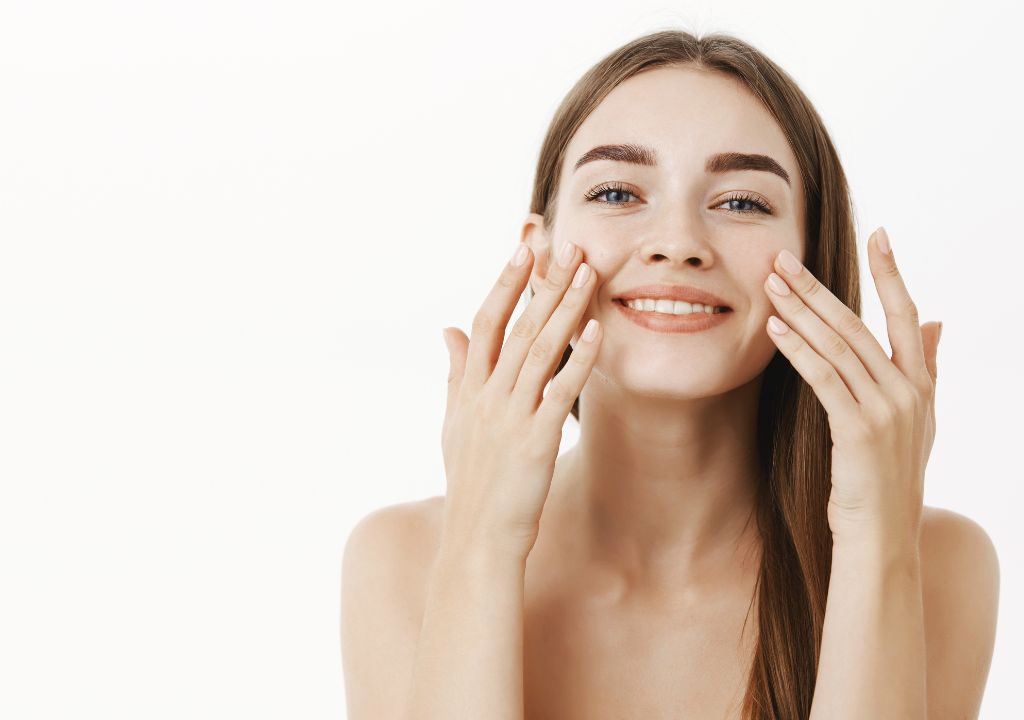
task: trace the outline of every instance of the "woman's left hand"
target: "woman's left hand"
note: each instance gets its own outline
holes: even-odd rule
[[[790,253],[784,251],[775,259],[776,272],[769,275],[764,288],[784,322],[769,317],[768,333],[799,374],[807,381],[826,410],[832,435],[832,486],[827,513],[833,539],[912,543],[909,547],[918,547],[923,500],[924,473],[935,435],[934,393],[937,375],[936,355],[941,323],[919,324],[918,312],[898,271],[884,227],[877,229],[868,243],[869,265],[885,314],[892,355],[891,359],[859,317],[828,290]]]

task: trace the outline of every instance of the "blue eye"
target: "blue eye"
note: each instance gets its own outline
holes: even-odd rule
[[[727,212],[738,214],[761,214],[772,215],[773,211],[770,205],[763,199],[748,193],[739,193],[724,200],[719,207],[727,203],[738,203],[753,207],[753,209],[742,209],[726,208]],[[600,185],[591,190],[584,195],[585,201],[614,206],[628,205],[628,201],[618,200],[597,200],[601,197],[610,194],[626,195],[636,197],[634,193],[619,183],[612,182]]]
[[[597,198],[608,193],[616,193],[630,195],[635,195],[630,191],[621,185],[614,183],[606,183],[595,188],[586,193],[584,197],[585,201],[597,201]],[[599,204],[607,204],[615,206],[627,204],[626,202],[605,200],[606,201],[599,201]]]
[[[740,214],[745,214],[760,213],[769,215],[773,214],[771,207],[764,201],[750,194],[741,193],[728,198],[722,203],[723,205],[727,203],[746,203],[754,206],[757,210],[739,210],[727,208],[728,212]]]

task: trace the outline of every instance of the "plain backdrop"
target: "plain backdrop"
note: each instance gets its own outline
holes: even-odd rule
[[[885,326],[863,254],[867,234],[884,223],[923,318],[946,323],[939,353],[938,434],[928,469],[925,503],[961,512],[984,526],[999,551],[1002,574],[1000,627],[981,717],[996,720],[1019,710],[1019,670],[1024,664],[1022,543],[1020,331],[1022,232],[1020,3],[766,2],[392,3],[282,2],[33,2],[0,4],[0,716],[7,718],[344,718],[339,628],[340,567],[345,538],[358,520],[376,508],[445,493],[440,440],[448,362],[440,329],[452,324],[465,330],[520,236],[540,141],[558,103],[577,78],[604,54],[644,33],[670,28],[735,34],[766,52],[797,80],[825,119],[848,173],[857,210],[866,322],[885,343]],[[561,442],[572,445],[577,425],[570,417]]]

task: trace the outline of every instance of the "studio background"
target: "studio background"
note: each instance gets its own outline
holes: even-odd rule
[[[925,503],[962,513],[984,526],[998,549],[1002,574],[998,635],[981,718],[1010,718],[1019,707],[1019,668],[1024,665],[1021,465],[1022,190],[1020,4],[989,0],[956,4],[861,2],[514,3],[106,2],[4,2],[0,12],[0,712],[3,718],[344,718],[339,638],[340,567],[343,545],[354,523],[376,508],[445,493],[440,440],[448,364],[440,329],[453,324],[465,331],[519,238],[541,139],[556,106],[581,73],[611,50],[648,31],[671,28],[735,34],[767,53],[797,80],[824,118],[846,168],[856,206],[865,320],[887,348],[885,325],[864,256],[867,235],[884,224],[923,319],[945,322],[938,356],[937,435],[927,472]],[[577,425],[567,419],[562,449],[575,443]]]

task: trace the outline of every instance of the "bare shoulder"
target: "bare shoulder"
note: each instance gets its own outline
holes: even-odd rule
[[[437,547],[444,500],[443,496],[391,505],[372,511],[357,522],[348,535],[343,552],[341,580],[341,645],[347,709],[349,718],[391,718],[400,716],[405,692],[411,680],[427,581]]]
[[[343,561],[343,582],[348,574],[353,582],[370,579],[360,575],[371,572],[376,582],[388,582],[393,591],[403,591],[404,599],[424,589],[419,582],[429,572],[439,540],[444,500],[443,495],[424,499],[394,504],[374,510],[358,521],[351,531],[345,545]],[[354,593],[360,589],[354,586],[349,589]]]
[[[989,535],[976,521],[948,509],[925,506],[922,518],[920,549],[923,602],[926,629],[928,704],[929,717],[975,718],[979,710],[993,654],[998,609],[1000,574],[997,552]]]
[[[998,559],[995,547],[989,535],[979,523],[959,513],[943,508],[924,506],[921,529],[921,548],[922,570],[932,573],[954,571],[971,571],[990,574],[998,582]]]

